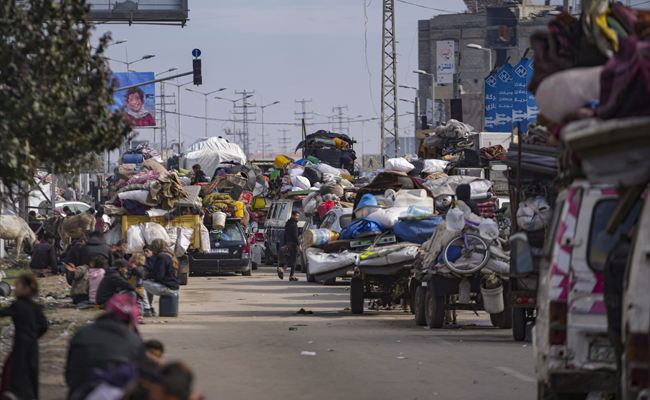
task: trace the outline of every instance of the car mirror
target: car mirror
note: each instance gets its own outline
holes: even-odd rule
[[[532,253],[528,240],[528,236],[523,231],[510,236],[509,240],[511,248],[511,261],[514,267],[515,272],[519,274],[528,274],[533,272],[534,268]]]

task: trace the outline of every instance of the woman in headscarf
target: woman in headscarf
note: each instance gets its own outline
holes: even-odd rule
[[[144,287],[147,294],[145,298],[144,310],[144,316],[154,316],[154,296],[166,296],[178,291],[180,284],[180,271],[177,259],[172,251],[163,239],[154,239],[150,247],[155,256],[154,264],[152,269],[148,271],[146,276],[148,279],[144,281]]]

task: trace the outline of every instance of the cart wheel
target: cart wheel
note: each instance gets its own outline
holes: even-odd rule
[[[416,294],[418,286],[419,287],[421,287],[421,282],[418,280],[414,278],[413,277],[409,283],[410,299],[409,307],[412,314],[415,314]]]
[[[514,340],[519,341],[524,341],[526,337],[526,308],[512,308],[512,324],[513,336]]]
[[[363,279],[360,277],[352,277],[350,284],[350,306],[352,314],[363,314],[364,299],[363,295],[364,289]]]
[[[415,321],[416,325],[421,326],[427,326],[426,311],[426,307],[427,287],[418,286],[415,291],[414,302],[413,300],[412,306],[415,316]]]
[[[433,290],[433,286],[429,286],[425,296],[425,308],[426,326],[438,329],[442,327],[444,323],[445,313],[445,303],[444,296],[440,295],[436,295]]]

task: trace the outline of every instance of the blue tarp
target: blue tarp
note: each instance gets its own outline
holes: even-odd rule
[[[386,230],[384,228],[380,223],[376,221],[365,218],[356,220],[343,228],[340,233],[340,240],[355,239],[359,235],[366,232],[376,231],[383,232]]]
[[[368,193],[363,195],[358,204],[356,208],[357,210],[361,207],[371,205],[369,206],[374,206],[378,205],[376,198],[372,194]]]
[[[393,231],[399,240],[420,244],[422,244],[428,240],[433,234],[438,225],[443,221],[443,217],[436,217],[420,220],[406,220],[398,222],[393,228]]]

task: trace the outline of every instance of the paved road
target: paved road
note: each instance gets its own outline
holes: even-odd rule
[[[190,283],[181,290],[180,318],[151,318],[142,330],[145,337],[161,339],[167,347],[166,360],[185,360],[196,373],[198,385],[210,399],[454,399],[535,399],[535,384],[531,343],[514,342],[509,331],[491,328],[488,314],[460,313],[458,326],[437,330],[426,330],[415,325],[411,314],[400,311],[365,312],[362,316],[354,316],[344,309],[349,306],[349,294],[343,282],[335,286],[307,283],[301,273],[299,282],[279,281],[273,268],[263,267],[250,277],[235,275],[190,278]],[[301,308],[313,311],[314,315],[294,315]],[[301,356],[302,351],[316,352],[315,356]],[[296,332],[288,329],[298,324]],[[152,321],[168,321],[162,324]]]

